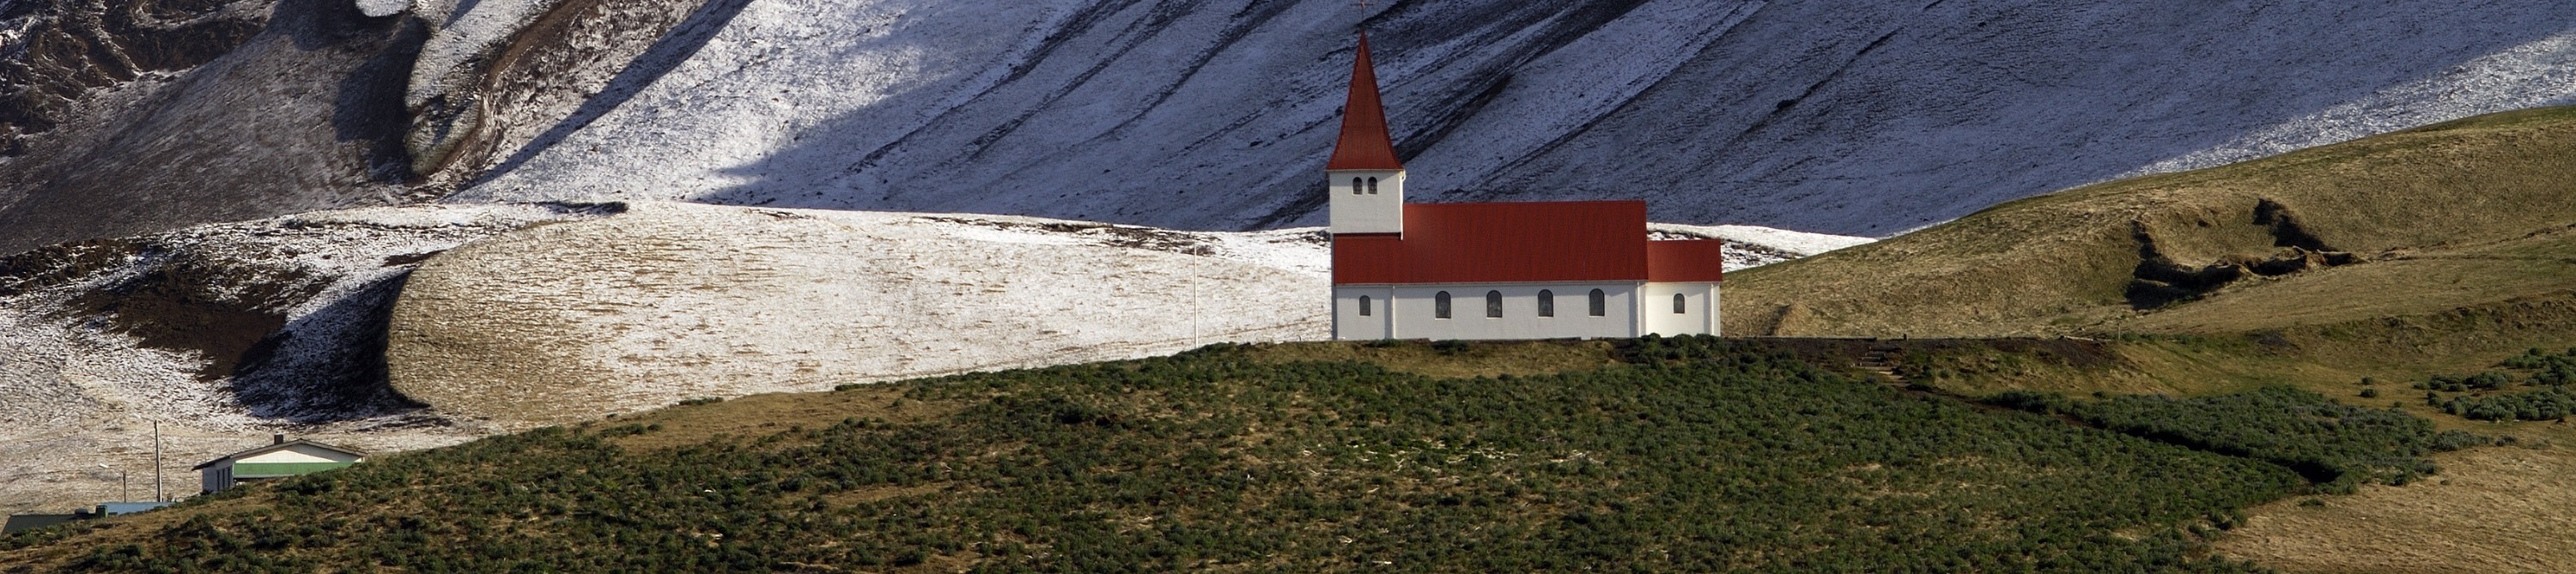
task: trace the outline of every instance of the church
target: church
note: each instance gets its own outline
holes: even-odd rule
[[[1405,169],[1396,156],[1381,103],[1365,34],[1360,38],[1339,139],[1327,165],[1332,263],[1333,334],[1337,340],[1619,338],[1646,335],[1718,334],[1721,240],[1650,240],[1644,201],[1598,201],[1405,204]]]

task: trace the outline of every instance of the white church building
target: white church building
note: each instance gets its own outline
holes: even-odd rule
[[[1361,35],[1339,141],[1327,165],[1332,258],[1333,336],[1341,340],[1410,339],[1526,339],[1718,334],[1722,242],[1714,240],[1650,240],[1643,201],[1602,201],[1405,204],[1405,170],[1396,157],[1378,92],[1366,36]]]

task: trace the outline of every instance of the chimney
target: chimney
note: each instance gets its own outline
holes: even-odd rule
[[[282,434],[273,434],[273,445],[282,444],[286,443],[286,435]]]

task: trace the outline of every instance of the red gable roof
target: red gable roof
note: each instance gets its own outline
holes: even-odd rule
[[[1350,90],[1344,113],[1342,128],[1334,152],[1328,161],[1327,170],[1403,170],[1392,145],[1373,70],[1367,38],[1364,32],[1359,41]]]
[[[1722,240],[1669,240],[1647,242],[1648,282],[1716,282],[1722,280],[1723,270]]]
[[[1355,234],[1334,236],[1334,284],[1391,284],[1618,281],[1717,281],[1721,272],[1720,241],[1647,241],[1645,203],[1641,201],[1406,204],[1403,234]]]

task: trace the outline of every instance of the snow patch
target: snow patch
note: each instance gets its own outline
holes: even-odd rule
[[[363,15],[372,18],[378,18],[396,15],[408,10],[412,7],[410,0],[355,0],[357,7]]]

